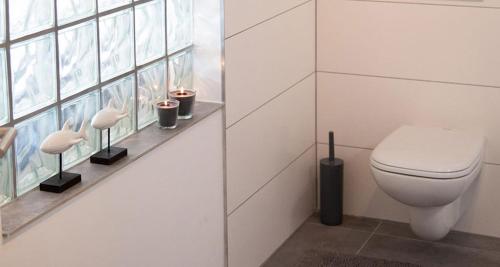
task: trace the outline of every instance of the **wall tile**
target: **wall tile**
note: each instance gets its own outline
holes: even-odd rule
[[[497,199],[498,193],[498,188],[500,188],[500,165],[484,164],[481,175],[471,186],[471,190],[466,195],[466,199],[470,201],[469,206],[464,215],[454,228],[460,231],[468,232],[492,236],[500,237],[500,214],[498,211],[498,203]]]
[[[226,37],[231,36],[270,18],[301,4],[310,1],[308,0],[275,0],[271,1],[263,0],[225,0],[225,33]]]
[[[314,134],[315,122],[315,85],[314,74],[303,81],[232,127],[227,130],[227,187],[228,209],[229,213],[250,196],[315,142]]]
[[[500,9],[486,8],[473,8],[431,5],[404,4],[380,2],[318,0],[318,70],[325,71],[374,75],[483,85],[500,86],[500,76],[497,71],[500,67],[500,28],[491,26],[500,24]]]
[[[500,125],[497,118],[500,113],[500,90],[496,88],[481,87],[380,78],[346,75],[318,73],[318,136],[318,142],[327,143],[327,130],[335,129],[337,143],[343,145],[367,148],[373,148],[390,133],[401,125],[405,124],[429,127],[441,127],[480,132],[487,138],[485,162],[500,163]]]
[[[456,0],[452,1],[448,0],[405,0],[407,1],[403,2],[400,0],[383,0],[386,2],[393,2],[403,4],[421,4],[440,5],[455,6],[478,7],[500,7],[500,3],[496,0],[482,0],[478,1],[472,0],[473,1],[468,0],[462,1],[464,0]],[[357,0],[360,1],[380,1],[378,0]]]
[[[315,37],[315,13],[314,2],[310,2],[275,18],[232,38],[226,40],[226,57],[225,61],[226,73],[226,94],[227,124],[231,125],[264,103],[293,85],[314,71]]]
[[[336,157],[344,159],[344,214],[357,216],[361,216],[385,219],[406,222],[408,221],[408,215],[405,206],[396,201],[379,189],[371,173],[369,160],[372,150],[342,147],[336,146]],[[328,145],[318,144],[318,159],[328,157]]]
[[[252,267],[261,265],[313,212],[315,204],[315,172],[314,168],[315,148],[311,148],[287,169],[273,180],[250,200],[228,218],[228,224],[229,266]]]

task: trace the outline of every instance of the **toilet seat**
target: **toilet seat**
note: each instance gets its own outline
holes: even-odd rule
[[[476,134],[460,132],[437,128],[422,128],[411,126],[403,126],[384,139],[377,147],[372,154],[371,159],[371,163],[372,167],[386,172],[430,179],[456,179],[469,175],[481,161],[482,157],[483,138]]]
[[[472,165],[465,169],[453,172],[431,172],[423,170],[408,169],[384,164],[378,162],[372,158],[371,162],[371,166],[382,171],[398,174],[430,179],[456,179],[461,178],[470,174],[482,160],[479,155]]]

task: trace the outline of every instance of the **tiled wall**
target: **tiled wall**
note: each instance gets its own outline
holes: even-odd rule
[[[402,124],[447,127],[470,131],[480,131],[487,139],[484,168],[481,177],[473,186],[470,197],[472,205],[456,228],[463,231],[500,236],[500,215],[497,208],[500,198],[497,193],[500,183],[500,27],[500,12],[497,1],[468,2],[464,1],[374,1],[318,0],[318,137],[318,157],[324,157],[327,153],[327,130],[335,129],[339,156],[346,160],[345,213],[404,221],[408,220],[405,208],[379,190],[374,182],[369,169],[369,157],[374,147],[386,136]]]
[[[226,88],[227,188],[228,244],[229,266],[257,266],[264,262],[302,223],[313,212],[315,205],[315,87],[315,1],[311,0],[226,0],[225,5],[226,34],[225,47]]]

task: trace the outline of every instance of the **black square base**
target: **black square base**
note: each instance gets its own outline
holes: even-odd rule
[[[62,172],[62,178],[59,173],[41,183],[39,186],[41,191],[56,193],[61,193],[75,185],[81,182],[81,174]]]
[[[128,153],[126,148],[112,147],[111,147],[110,151],[106,148],[90,157],[90,162],[95,164],[110,165],[127,156],[127,152]]]

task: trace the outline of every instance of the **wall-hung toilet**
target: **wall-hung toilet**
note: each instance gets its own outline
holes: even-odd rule
[[[429,240],[437,240],[443,238],[456,223],[467,207],[464,194],[471,184],[479,175],[481,169],[484,140],[482,136],[474,134],[437,128],[425,128],[410,126],[402,126],[387,137],[376,147],[372,154],[370,164],[377,184],[383,191],[396,200],[407,205],[410,213],[410,225],[415,234],[422,238]]]

